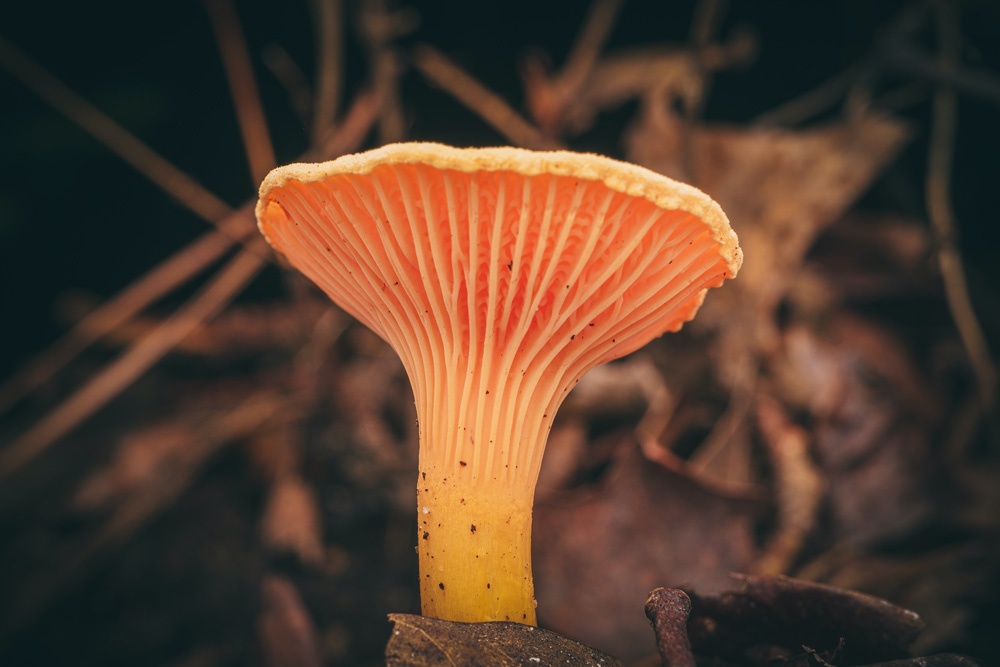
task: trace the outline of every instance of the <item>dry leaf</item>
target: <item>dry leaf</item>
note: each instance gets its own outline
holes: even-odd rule
[[[386,663],[388,667],[430,667],[439,665],[453,667],[493,666],[498,667],[529,667],[533,665],[573,665],[599,667],[624,667],[618,659],[549,631],[531,626],[508,622],[470,623],[458,623],[406,614],[390,614],[389,618],[394,624],[393,632],[386,649]]]
[[[629,661],[657,650],[642,609],[649,591],[660,585],[690,585],[709,592],[729,585],[728,572],[745,570],[754,558],[753,532],[756,503],[723,497],[682,476],[642,457],[634,442],[628,442],[599,488],[574,491],[536,504],[533,534],[533,567],[540,622],[558,632],[585,640],[589,643]]]
[[[774,336],[772,313],[795,279],[804,258],[820,232],[839,218],[904,144],[909,133],[898,120],[869,116],[805,131],[758,127],[748,129],[700,127],[689,133],[678,116],[668,106],[669,98],[646,103],[638,120],[626,136],[628,159],[672,177],[693,182],[721,204],[739,235],[746,259],[737,282],[706,303],[706,312],[730,319],[746,301],[756,304],[756,312],[748,315],[759,344],[767,348]],[[690,148],[690,175],[685,157]]]
[[[735,662],[743,662],[749,654],[775,653],[766,647],[780,647],[796,655],[804,645],[829,656],[837,655],[836,665],[858,665],[906,657],[911,646],[925,626],[917,614],[875,597],[829,586],[778,576],[742,576],[743,588],[711,596],[700,595],[688,590],[693,605],[688,628],[695,654],[719,656]]]
[[[906,356],[903,345],[884,331],[855,317],[839,316],[824,322],[822,334],[800,325],[790,328],[785,337],[788,353],[772,364],[784,395],[798,397],[818,419],[813,430],[813,452],[828,483],[833,524],[831,538],[860,545],[881,543],[912,533],[933,511],[935,496],[942,483],[940,467],[934,465],[930,437],[942,412],[938,400]]]

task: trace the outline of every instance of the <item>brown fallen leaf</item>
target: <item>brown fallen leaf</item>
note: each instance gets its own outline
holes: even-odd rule
[[[741,576],[743,587],[716,595],[699,595],[690,590],[692,611],[688,626],[692,645],[696,654],[718,656],[741,664],[750,655],[774,654],[775,647],[800,654],[803,646],[826,655],[827,660],[836,655],[836,665],[860,665],[874,662],[904,658],[925,625],[917,614],[878,598],[853,591],[780,576]]]
[[[791,130],[766,127],[734,128],[702,126],[689,132],[681,118],[671,109],[667,98],[648,100],[637,120],[625,135],[627,159],[675,178],[692,182],[722,204],[740,238],[746,259],[737,282],[707,302],[701,320],[720,318],[731,322],[735,312],[747,319],[742,335],[756,341],[756,346],[767,349],[775,342],[774,310],[795,281],[804,258],[821,231],[836,221],[905,144],[909,133],[903,123],[888,117],[867,116],[806,130]]]
[[[406,614],[389,614],[389,620],[395,625],[386,649],[386,667],[430,667],[440,665],[452,667],[469,667],[481,665],[500,667],[530,667],[534,665],[574,665],[600,667],[623,667],[623,663],[616,658],[552,632],[531,626],[508,622],[459,623]]]
[[[820,331],[796,324],[782,335],[788,352],[772,361],[771,368],[783,395],[797,397],[816,418],[813,428],[813,453],[828,484],[832,524],[830,538],[860,545],[879,544],[911,534],[934,516],[936,499],[946,483],[941,467],[934,464],[932,435],[938,427],[941,412],[940,401],[907,357],[904,345],[882,329],[853,316],[840,315],[826,318]]]
[[[627,440],[600,486],[580,489],[536,503],[533,534],[533,566],[540,623],[560,633],[577,638],[629,661],[656,651],[641,604],[651,590],[661,585],[689,585],[703,591],[717,591],[729,585],[728,572],[745,570],[754,559],[753,529],[757,503],[746,499],[726,497],[706,489],[694,481],[644,458],[633,440]]]

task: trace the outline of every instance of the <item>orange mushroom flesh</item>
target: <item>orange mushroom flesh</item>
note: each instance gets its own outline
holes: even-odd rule
[[[587,369],[631,352],[667,331],[675,331],[695,315],[708,289],[737,274],[743,256],[723,211],[705,194],[642,168],[593,155],[513,149],[456,149],[436,144],[394,144],[318,165],[291,165],[274,170],[262,183],[257,211],[260,228],[273,247],[345,309],[387,341],[401,357],[414,391],[419,428],[418,533],[422,612],[426,616],[465,622],[505,620],[536,624],[530,550],[532,497],[546,440],[559,405]]]

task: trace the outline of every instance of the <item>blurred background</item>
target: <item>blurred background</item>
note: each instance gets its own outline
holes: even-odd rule
[[[257,239],[250,210],[261,175],[277,163],[326,159],[403,139],[467,146],[565,147],[627,159],[696,185],[723,204],[747,254],[742,276],[710,297],[695,323],[592,375],[569,397],[552,436],[537,496],[534,555],[540,624],[636,663],[657,650],[641,606],[655,585],[685,585],[707,594],[732,586],[728,572],[781,573],[872,593],[919,612],[928,625],[914,652],[960,651],[1000,663],[990,631],[998,620],[1000,452],[995,361],[1000,330],[997,200],[1000,6],[991,2],[675,2],[629,1],[480,3],[355,0],[275,3],[212,1],[205,3],[23,3],[7,8],[0,32],[0,610],[0,664],[204,665],[379,664],[389,635],[387,612],[419,612],[413,515],[416,437],[409,385],[393,352],[286,267]]]

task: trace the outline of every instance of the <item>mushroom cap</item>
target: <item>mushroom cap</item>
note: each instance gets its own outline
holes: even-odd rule
[[[416,398],[420,446],[419,476],[421,597],[424,615],[466,621],[511,619],[535,623],[530,559],[531,503],[546,438],[557,408],[576,381],[593,366],[632,351],[693,317],[708,289],[737,274],[743,256],[720,206],[697,190],[641,168],[594,155],[501,148],[457,149],[435,144],[397,144],[321,164],[293,164],[270,172],[261,187],[256,217],[267,240],[336,302],[392,344],[406,367]]]
[[[564,347],[590,348],[587,353],[541,354],[550,363],[575,354],[586,367],[571,374],[577,378],[591,366],[627,354],[667,331],[676,331],[697,313],[707,290],[736,275],[743,260],[738,240],[720,206],[701,191],[641,167],[596,155],[562,151],[538,152],[515,148],[460,149],[433,143],[400,143],[318,164],[292,164],[273,170],[263,181],[256,211],[261,231],[272,246],[344,308],[387,340],[410,367],[423,353],[418,339],[439,338],[466,353],[481,340],[502,351],[537,347],[548,337],[563,338]]]

